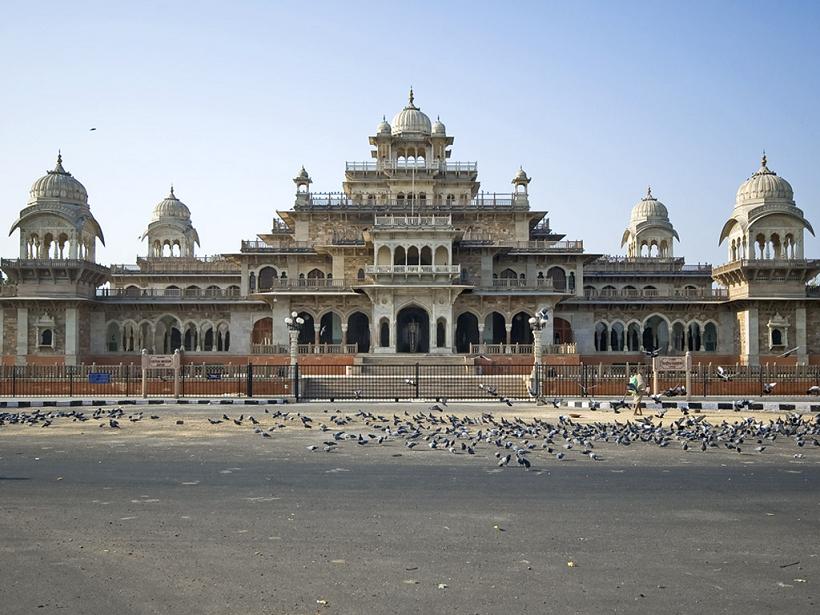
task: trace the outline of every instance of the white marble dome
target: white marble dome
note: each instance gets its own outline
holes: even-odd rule
[[[189,208],[175,196],[174,191],[172,186],[168,197],[159,202],[154,208],[153,212],[152,221],[157,221],[162,219],[173,218],[189,220],[191,216]]]
[[[668,221],[669,218],[666,206],[652,195],[650,186],[647,191],[647,195],[640,200],[633,208],[631,212],[631,221],[633,222],[651,219],[658,220],[658,219]]]
[[[60,201],[82,205],[87,205],[88,199],[87,191],[82,184],[63,168],[61,155],[59,153],[54,171],[48,171],[46,175],[36,180],[30,190],[30,203],[42,199],[59,199]]]
[[[779,176],[767,167],[767,159],[764,153],[761,162],[761,167],[747,180],[738,188],[735,202],[739,205],[745,202],[767,199],[773,199],[793,201],[793,190],[789,182]]]
[[[380,121],[377,127],[377,135],[391,134],[391,125],[387,122],[385,117],[383,117],[382,121]]]
[[[437,135],[446,135],[446,128],[444,124],[440,120],[437,116],[437,120],[433,123],[432,128],[432,134]]]
[[[392,131],[392,135],[410,134],[431,135],[432,129],[430,118],[414,105],[414,96],[411,88],[409,99],[409,103],[398,113],[394,117],[391,123]]]

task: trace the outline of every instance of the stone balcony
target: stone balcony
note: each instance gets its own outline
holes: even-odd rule
[[[303,278],[301,279],[273,279],[269,287],[258,287],[254,290],[251,290],[251,294],[268,294],[272,293],[283,294],[326,294],[355,293],[354,287],[372,284],[371,280],[366,279],[320,278]]]
[[[197,288],[187,289],[156,289],[130,287],[126,288],[99,288],[96,292],[96,298],[100,300],[108,300],[129,303],[134,302],[138,303],[147,302],[202,302],[215,301],[213,302],[248,300],[248,297],[242,297],[238,288],[230,289],[201,289]]]
[[[391,230],[389,231],[404,230],[452,229],[452,216],[419,216],[375,216],[373,230]]]
[[[605,289],[597,290],[587,289],[584,293],[584,300],[601,302],[622,301],[626,302],[647,301],[726,301],[729,297],[728,290],[720,288],[683,289],[675,288],[673,289]]]

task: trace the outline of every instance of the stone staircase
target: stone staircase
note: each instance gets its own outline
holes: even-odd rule
[[[472,358],[462,355],[367,355],[358,357],[354,365],[347,367],[344,374],[303,375],[300,379],[300,399],[362,399],[399,400],[420,399],[431,400],[442,397],[454,400],[493,400],[492,396],[480,388],[479,384],[495,388],[499,394],[514,399],[528,399],[527,385],[530,371],[525,365],[519,370],[498,373],[483,373],[482,367],[474,365]]]

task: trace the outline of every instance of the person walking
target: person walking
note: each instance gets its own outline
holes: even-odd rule
[[[627,388],[632,397],[633,412],[633,416],[642,416],[641,402],[646,389],[646,383],[640,370],[636,370],[630,378]]]

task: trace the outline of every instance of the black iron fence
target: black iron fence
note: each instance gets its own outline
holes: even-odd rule
[[[298,400],[375,400],[444,399],[459,400],[557,398],[589,397],[596,398],[621,398],[625,393],[629,376],[636,366],[592,364],[566,365],[501,365],[496,364],[444,365],[412,363],[397,365],[343,365],[324,363],[297,365],[230,365],[190,364],[182,366],[177,386],[173,369],[151,369],[146,372],[145,395],[151,397],[229,397],[267,398],[288,397]],[[143,396],[143,375],[140,365],[120,365],[32,366],[0,366],[0,397],[47,397],[130,398]],[[786,397],[820,395],[820,366],[734,366],[720,370],[715,366],[697,365],[689,374],[689,394],[695,397],[727,397],[735,399],[768,395]],[[659,372],[656,383],[647,365],[642,368],[648,386],[659,393],[687,385],[687,374],[683,371]]]

